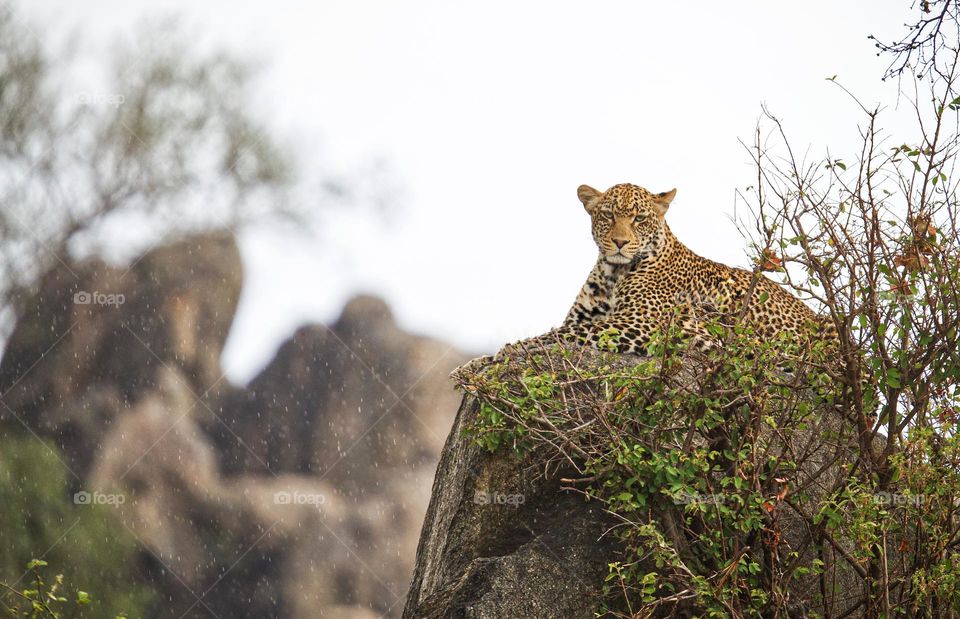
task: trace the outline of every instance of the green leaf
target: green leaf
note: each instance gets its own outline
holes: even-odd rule
[[[887,370],[886,378],[886,382],[889,387],[897,389],[901,388],[901,382],[902,376],[899,370],[895,368],[891,368]]]

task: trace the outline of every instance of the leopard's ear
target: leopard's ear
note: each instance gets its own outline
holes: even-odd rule
[[[677,190],[675,188],[669,191],[660,193],[655,195],[653,201],[657,208],[661,216],[665,215],[670,205],[676,194]]]
[[[585,184],[578,187],[577,192],[578,197],[588,212],[592,212],[593,208],[592,208],[596,201],[602,194],[597,190]]]

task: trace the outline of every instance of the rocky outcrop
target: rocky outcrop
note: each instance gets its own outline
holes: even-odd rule
[[[126,498],[114,513],[120,533],[133,535],[142,549],[142,563],[130,566],[130,576],[157,586],[165,602],[152,617],[198,616],[208,611],[222,617],[365,618],[399,616],[412,569],[419,529],[429,498],[430,480],[458,398],[446,375],[465,355],[438,341],[409,334],[398,327],[383,301],[369,296],[353,299],[334,324],[305,326],[280,348],[274,360],[246,387],[231,385],[223,376],[219,361],[240,295],[243,269],[233,237],[218,234],[195,237],[152,250],[126,268],[95,261],[63,264],[44,276],[34,296],[19,303],[30,310],[19,318],[0,365],[0,392],[7,407],[0,409],[0,436],[25,430],[56,443],[78,479],[74,490],[120,494]]]
[[[624,387],[624,370],[652,360],[601,353],[570,344],[555,354],[538,342],[506,346],[493,365],[489,357],[476,359],[454,372],[454,380],[466,393],[442,453],[417,552],[415,571],[403,619],[592,618],[603,604],[623,605],[613,616],[627,616],[642,606],[645,617],[697,616],[697,595],[673,596],[671,591],[645,607],[632,592],[630,600],[600,594],[612,562],[633,560],[643,573],[658,573],[667,569],[647,551],[631,559],[612,531],[620,527],[654,525],[673,555],[695,564],[704,524],[688,519],[690,496],[673,499],[655,479],[645,478],[642,467],[629,469],[637,486],[653,490],[644,507],[616,516],[604,510],[606,504],[567,487],[594,479],[576,466],[588,445],[626,445],[640,453],[657,454],[727,449],[716,441],[728,439],[697,421],[696,412],[683,407],[658,409],[657,421],[609,414],[654,382],[650,403],[676,388],[684,393],[701,393],[709,379],[701,358],[685,358],[670,371],[660,369]],[[763,455],[759,462],[796,463],[796,468],[785,467],[764,507],[767,538],[744,534],[738,545],[761,565],[824,566],[822,574],[813,568],[798,572],[777,589],[783,616],[863,616],[871,585],[855,555],[856,539],[828,532],[817,517],[827,501],[853,521],[856,507],[838,505],[830,498],[849,482],[849,469],[860,455],[857,431],[838,408],[825,407],[808,386],[798,386],[805,416],[791,421],[770,409],[769,419],[757,424],[749,446]],[[498,411],[509,427],[523,426],[525,436],[537,436],[536,448],[520,456],[505,445],[491,453],[477,444],[478,397]],[[539,377],[549,375],[549,396],[535,396]],[[887,541],[891,565],[902,558],[896,541]],[[703,499],[735,503],[735,490]],[[720,466],[699,476],[717,481],[724,473]],[[902,575],[901,568],[893,566],[890,574]]]
[[[17,304],[28,309],[18,320],[0,362],[0,392],[9,408],[0,410],[0,419],[9,419],[14,414],[43,435],[53,437],[65,452],[74,471],[79,475],[88,468],[95,446],[122,409],[157,388],[156,379],[158,368],[176,368],[195,397],[216,398],[223,384],[219,360],[239,298],[242,276],[239,252],[231,236],[209,235],[154,249],[127,267],[115,267],[98,260],[74,264],[60,263],[42,278],[33,297]]]
[[[497,619],[505,617],[523,617],[529,619],[589,619],[595,616],[600,588],[616,545],[605,533],[614,523],[596,501],[587,503],[579,493],[561,490],[562,470],[546,477],[542,470],[508,454],[490,454],[461,433],[477,415],[477,400],[465,397],[443,451],[417,553],[417,565],[403,615],[404,619]]]
[[[221,433],[216,437],[225,454],[227,470],[254,470],[268,466],[270,470],[322,475],[340,487],[364,492],[380,482],[376,468],[408,470],[434,463],[443,443],[449,424],[458,399],[446,376],[452,366],[463,359],[462,354],[439,341],[412,336],[400,330],[383,300],[361,295],[347,303],[341,317],[329,327],[322,325],[305,326],[280,348],[274,361],[242,391],[235,392],[224,405],[239,412],[231,432]]]

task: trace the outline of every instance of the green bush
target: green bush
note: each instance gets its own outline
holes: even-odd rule
[[[479,415],[465,433],[488,450],[512,449],[519,457],[544,459],[575,466],[585,495],[602,502],[622,525],[614,529],[622,544],[622,555],[610,558],[604,613],[626,617],[662,616],[672,611],[700,617],[767,617],[802,611],[808,616],[833,616],[832,610],[880,608],[885,598],[899,603],[889,616],[936,615],[947,608],[960,613],[960,556],[956,551],[956,502],[960,495],[960,443],[954,434],[915,424],[905,434],[903,448],[887,455],[888,475],[868,464],[857,428],[844,408],[845,385],[834,377],[843,370],[831,351],[814,337],[802,344],[779,338],[759,339],[744,327],[724,331],[722,349],[708,358],[694,358],[672,334],[651,347],[649,358],[628,358],[608,353],[589,354],[562,346],[509,356],[475,374],[460,377],[461,386],[479,399]],[[876,437],[869,446],[883,452],[883,440]],[[875,388],[865,379],[864,391]]]
[[[92,599],[88,607],[89,616],[111,617],[126,613],[133,617],[143,616],[155,595],[151,588],[136,580],[137,541],[120,523],[111,506],[75,504],[71,492],[71,475],[62,462],[62,456],[55,446],[31,436],[12,436],[8,434],[0,440],[0,552],[0,582],[22,592],[38,573],[34,568],[43,567],[33,561],[38,558],[52,566],[70,582],[80,583]]]

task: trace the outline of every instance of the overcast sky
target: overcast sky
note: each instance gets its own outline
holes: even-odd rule
[[[333,320],[349,295],[365,291],[385,296],[403,326],[481,353],[505,342],[545,331],[560,322],[596,258],[587,217],[574,192],[581,182],[603,189],[620,182],[633,182],[655,191],[679,188],[667,219],[679,238],[704,256],[745,267],[745,245],[731,223],[735,190],[753,183],[749,159],[738,140],[751,140],[763,102],[784,122],[798,148],[841,153],[857,144],[857,105],[825,78],[834,75],[867,102],[894,101],[892,85],[880,83],[885,63],[875,56],[867,34],[897,34],[909,15],[907,0],[768,2],[661,2],[346,0],[313,2],[196,0],[30,0],[19,7],[44,32],[56,36],[79,28],[94,56],[146,17],[177,13],[205,39],[267,62],[257,105],[283,140],[289,138],[304,161],[358,170],[379,159],[387,162],[396,191],[397,213],[387,224],[344,215],[332,223],[324,243],[257,230],[246,232],[241,242],[248,278],[225,360],[230,378],[242,382],[269,360],[278,344],[302,323]]]

